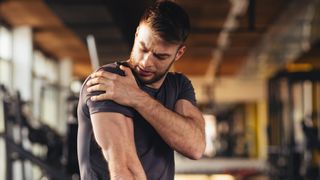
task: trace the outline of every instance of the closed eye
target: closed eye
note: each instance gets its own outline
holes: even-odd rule
[[[140,51],[145,53],[149,51],[148,50],[144,48],[140,48]]]
[[[167,54],[161,54],[153,53],[153,54],[156,58],[160,60],[164,60],[169,57],[171,56]]]

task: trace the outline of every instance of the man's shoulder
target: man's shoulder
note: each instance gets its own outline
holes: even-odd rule
[[[116,61],[116,62],[106,64],[101,66],[90,74],[86,79],[84,82],[85,85],[86,83],[90,78],[91,80],[91,77],[90,77],[92,73],[99,71],[105,71],[113,73],[124,76],[125,75],[123,71],[120,68],[118,62],[120,61]]]
[[[116,63],[118,62],[116,62],[112,63],[106,64],[100,67],[93,72],[93,73],[99,71],[104,70],[102,71],[107,71],[113,73],[115,73],[119,75],[124,75],[124,72],[120,69],[118,64]],[[88,93],[87,93],[86,89],[87,89],[86,83],[87,85],[88,80],[92,79],[91,78],[91,73],[85,80],[82,85],[80,93],[80,96],[86,97]]]
[[[125,76],[124,71],[121,70],[119,66],[119,62],[117,60],[117,62],[106,64],[102,66],[95,71],[96,72],[101,70],[113,73],[124,76],[124,74]]]
[[[171,81],[178,82],[178,83],[186,81],[190,81],[187,76],[180,72],[169,72],[167,75],[169,81]]]

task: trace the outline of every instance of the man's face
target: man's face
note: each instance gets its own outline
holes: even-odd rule
[[[166,42],[155,35],[153,31],[145,24],[140,24],[137,30],[136,34],[133,48],[131,52],[130,59],[130,63],[134,71],[140,79],[146,84],[152,85],[163,81],[166,74],[169,70],[173,63],[181,57],[184,52],[185,47],[178,44],[174,44]]]

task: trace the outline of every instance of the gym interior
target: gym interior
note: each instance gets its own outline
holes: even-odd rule
[[[173,66],[172,71],[182,72],[191,80],[196,91],[197,105],[203,114],[205,120],[206,138],[206,150],[201,160],[191,160],[175,153],[175,180],[313,180],[320,179],[320,0],[174,0],[188,12],[191,22],[191,33],[186,43],[188,52]],[[0,180],[44,180],[79,179],[79,173],[76,144],[77,134],[77,115],[76,110],[81,85],[87,76],[95,70],[98,66],[120,60],[128,59],[133,42],[135,31],[142,13],[154,0],[0,0]]]

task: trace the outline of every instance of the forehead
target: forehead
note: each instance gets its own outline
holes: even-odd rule
[[[154,49],[157,51],[175,51],[177,50],[179,46],[178,44],[170,43],[160,38],[148,25],[144,24],[140,24],[139,27],[137,34],[137,43],[145,45],[148,48]]]

